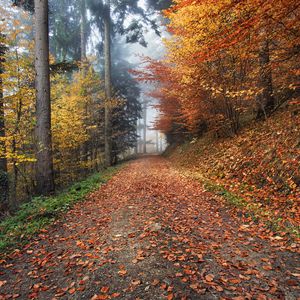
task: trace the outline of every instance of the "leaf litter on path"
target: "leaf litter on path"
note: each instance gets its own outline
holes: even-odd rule
[[[130,163],[96,192],[92,193],[85,202],[79,203],[52,226],[44,230],[23,248],[0,260],[0,299],[171,299],[299,299],[299,243],[289,241],[287,237],[275,235],[265,228],[233,213],[223,203],[218,197],[204,190],[201,184],[183,176],[165,159],[157,157],[147,157]]]

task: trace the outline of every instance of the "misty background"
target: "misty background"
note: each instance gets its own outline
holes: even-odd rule
[[[112,8],[111,13],[113,25],[112,32],[112,83],[120,90],[125,89],[124,84],[129,85],[131,89],[130,93],[142,105],[141,116],[137,123],[138,144],[136,149],[130,150],[140,153],[146,153],[162,152],[166,147],[165,135],[152,128],[159,113],[155,108],[156,100],[147,94],[154,88],[150,83],[137,83],[130,74],[128,70],[142,67],[142,56],[148,56],[154,59],[159,59],[164,55],[165,51],[162,39],[167,36],[163,19],[159,10],[162,6],[159,1],[149,1],[143,0],[135,1],[123,1],[117,0],[111,2]],[[59,62],[80,61],[80,19],[79,10],[74,8],[76,0],[49,0],[50,14],[49,19],[50,53]],[[96,0],[86,0],[87,33],[86,52],[87,56],[93,60],[95,69],[103,76],[104,61],[103,56],[103,30],[102,19],[103,2]],[[11,0],[0,0],[0,5],[12,13],[15,19],[20,21],[20,26],[29,20],[23,18],[21,13],[22,9],[11,6]],[[29,39],[33,39],[33,32],[27,32]],[[5,16],[1,16],[1,22],[6,22]],[[123,2],[125,2],[126,7],[122,8]]]

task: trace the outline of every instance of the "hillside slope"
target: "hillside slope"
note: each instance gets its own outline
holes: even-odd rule
[[[245,129],[237,136],[233,138],[221,139],[214,138],[210,135],[191,141],[172,149],[168,154],[170,158],[186,175],[198,178],[204,182],[212,189],[216,190],[237,206],[243,207],[252,212],[254,216],[258,216],[275,229],[283,228],[290,232],[299,234],[299,227],[300,219],[299,215],[300,187],[300,115],[295,111],[288,110],[279,112],[273,117],[264,122],[254,123]]]

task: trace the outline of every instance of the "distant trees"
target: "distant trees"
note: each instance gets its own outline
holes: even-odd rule
[[[147,2],[149,6],[155,9],[156,10],[162,11],[161,10],[169,8],[172,3],[172,0],[148,0]]]
[[[10,199],[9,208],[16,208],[21,202],[35,194],[46,195],[54,191],[54,183],[59,188],[103,166],[105,162],[105,138],[110,135],[110,163],[116,163],[119,157],[136,144],[136,122],[140,115],[141,108],[138,101],[140,89],[127,70],[133,67],[121,59],[120,52],[116,55],[111,67],[109,79],[106,85],[100,74],[104,72],[104,64],[99,65],[95,58],[88,56],[87,50],[91,27],[95,24],[93,18],[87,18],[91,0],[73,0],[51,1],[48,8],[47,1],[29,1],[13,0],[14,4],[26,9],[29,13],[23,12],[17,8],[1,7],[0,33],[5,32],[7,36],[1,35],[0,114],[0,178],[1,197],[0,212],[6,211]],[[105,105],[109,106],[111,133],[105,132]],[[104,16],[102,10],[98,17],[99,31],[104,34]],[[113,24],[111,29],[106,30],[107,41],[111,42],[114,38]],[[100,45],[100,63],[104,54]],[[33,19],[37,30],[33,30]],[[32,41],[34,32],[36,42]],[[105,7],[100,5],[100,10]]]
[[[111,25],[110,4],[110,0],[105,0],[104,9],[104,56],[105,64],[104,70],[105,92],[105,132],[104,136],[105,142],[105,164],[108,168],[112,163],[112,126],[111,121],[112,123],[111,116],[111,76]]]
[[[87,44],[90,32],[90,24],[87,15],[87,0],[61,0],[59,1],[49,0],[49,12],[50,10],[49,19],[50,43],[50,52],[57,62],[70,61],[80,61],[86,53]]]
[[[159,108],[162,114],[156,125],[157,128],[167,133],[170,141],[182,134],[194,134],[198,135],[208,130],[214,131],[217,136],[231,135],[236,134],[241,126],[246,120],[258,118],[266,118],[279,107],[287,101],[299,95],[299,87],[297,79],[299,72],[299,51],[298,42],[299,22],[297,18],[300,8],[297,2],[292,0],[281,2],[255,0],[233,1],[190,1],[178,0],[169,10],[165,11],[165,15],[169,20],[168,29],[172,36],[165,43],[168,52],[164,60],[156,61],[146,58],[147,67],[136,72],[137,77],[141,80],[159,83],[159,88],[151,94],[159,99]]]
[[[86,52],[87,42],[87,37],[88,39],[87,32],[87,15],[86,0],[81,0],[80,3],[80,18],[81,16],[80,25],[80,43],[81,57],[81,61],[85,61],[87,58]]]
[[[143,35],[143,26],[141,23],[148,25],[159,35],[159,31],[156,22],[151,18],[151,14],[147,14],[138,4],[138,0],[124,0],[114,1],[113,6],[113,12],[115,16],[113,23],[111,13],[111,4],[110,0],[104,0],[97,3],[91,1],[87,1],[87,5],[90,9],[92,16],[91,22],[97,24],[100,32],[104,32],[103,43],[100,47],[100,51],[104,48],[104,77],[106,97],[105,116],[105,165],[110,166],[115,157],[113,150],[119,148],[112,144],[115,143],[114,135],[119,133],[114,133],[114,126],[111,124],[114,123],[117,128],[120,128],[113,119],[114,112],[112,111],[111,106],[112,89],[116,86],[111,80],[112,74],[111,69],[112,65],[111,52],[111,44],[114,40],[114,36],[117,34],[126,35],[126,41],[130,43],[139,43],[145,47],[147,44]],[[126,14],[131,13],[134,15],[139,17],[139,20],[133,19],[129,25],[125,25]],[[123,116],[129,117],[125,112]],[[119,124],[125,124],[121,120]],[[151,3],[151,7],[153,7],[153,3]],[[130,129],[132,132],[133,128]]]
[[[112,110],[112,126],[113,130],[112,141],[112,161],[116,163],[118,156],[128,149],[135,147],[137,142],[136,125],[141,113],[141,105],[139,101],[140,92],[140,88],[137,83],[127,71],[133,66],[126,61],[115,58],[112,68],[112,79],[114,92],[114,96],[119,99],[118,105]],[[120,47],[116,44],[112,50],[113,57],[118,57],[120,52]]]

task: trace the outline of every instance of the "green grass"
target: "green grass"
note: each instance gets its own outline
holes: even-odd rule
[[[25,243],[34,235],[58,218],[62,212],[66,211],[72,207],[76,203],[84,200],[86,196],[102,184],[106,182],[116,173],[120,166],[109,168],[101,173],[97,173],[80,182],[74,184],[67,190],[57,195],[49,197],[38,197],[34,198],[29,202],[22,205],[15,215],[5,218],[0,224],[0,252],[4,252]]]
[[[206,181],[204,184],[204,185],[207,190],[220,195],[227,201],[227,203],[235,207],[242,208],[243,208],[247,206],[247,202],[242,198],[232,193],[227,190],[222,186],[221,185],[213,184],[210,182]]]

